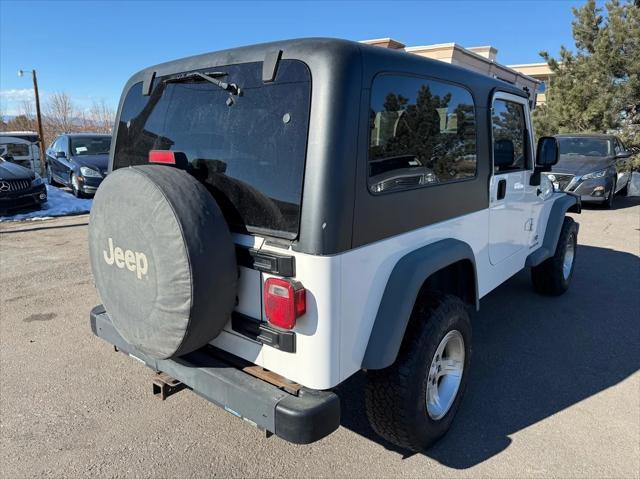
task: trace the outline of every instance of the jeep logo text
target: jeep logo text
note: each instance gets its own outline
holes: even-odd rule
[[[114,247],[112,238],[108,238],[108,245],[109,251],[104,250],[103,255],[105,262],[109,265],[115,264],[118,268],[122,269],[126,267],[129,271],[136,273],[138,279],[142,279],[143,276],[146,276],[148,269],[148,263],[146,255],[141,252],[135,252],[131,250],[124,250],[119,247]]]

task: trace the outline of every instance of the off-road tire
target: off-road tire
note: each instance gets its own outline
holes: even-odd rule
[[[469,369],[471,353],[471,325],[465,304],[457,296],[433,294],[415,306],[397,358],[393,366],[380,370],[371,370],[367,371],[366,402],[366,411],[371,426],[378,435],[397,446],[415,451],[426,450],[447,432],[458,409],[464,393]],[[446,334],[453,330],[457,330],[463,335],[465,354],[463,374],[456,396],[447,413],[440,420],[433,420],[427,412],[426,401],[426,386],[432,360],[438,346]]]
[[[547,295],[556,296],[563,294],[569,287],[574,272],[577,249],[578,226],[571,217],[565,217],[554,255],[531,269],[531,276],[534,288],[538,293]],[[565,255],[570,241],[573,242],[574,254],[570,272],[566,278],[563,270]]]

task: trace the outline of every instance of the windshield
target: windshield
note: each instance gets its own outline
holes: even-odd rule
[[[613,153],[612,143],[609,139],[603,138],[575,137],[560,137],[558,139],[560,155],[570,155],[593,156],[597,157],[604,156],[611,156]]]
[[[102,136],[91,137],[87,136],[81,137],[71,137],[71,156],[108,154],[109,152],[112,137]]]
[[[30,156],[29,145],[23,144],[8,143],[0,146],[0,154],[8,156],[17,157]]]
[[[241,94],[233,94],[216,84],[188,75],[185,81],[177,81],[170,77],[156,79],[150,96],[142,96],[142,83],[135,84],[127,94],[119,119],[113,169],[134,165],[148,164],[149,150],[169,150],[184,153],[191,166],[191,173],[203,182],[216,199],[233,231],[260,232],[291,239],[297,236],[298,231],[307,136],[311,87],[309,70],[304,63],[294,60],[281,60],[274,82],[262,82],[262,62],[216,67],[218,80],[238,85]]]

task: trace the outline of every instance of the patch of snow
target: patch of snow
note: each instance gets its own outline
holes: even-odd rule
[[[42,205],[41,209],[32,211],[19,211],[13,214],[9,214],[4,216],[0,216],[0,222],[13,221],[28,221],[49,219],[55,217],[89,213],[93,199],[81,199],[77,198],[72,194],[61,189],[50,185],[46,185],[47,189],[48,198],[47,202]]]

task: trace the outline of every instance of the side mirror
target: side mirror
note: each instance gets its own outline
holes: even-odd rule
[[[55,153],[56,158],[66,158],[66,153],[63,151],[59,151]]]
[[[536,153],[536,163],[534,171],[530,179],[530,185],[535,186],[540,186],[540,175],[542,172],[551,171],[551,166],[557,164],[559,157],[559,146],[556,138],[552,137],[541,137],[538,142]]]
[[[546,168],[540,171],[549,171],[551,166],[557,164],[559,157],[559,147],[556,138],[552,137],[541,137],[538,142],[536,156],[536,167]]]
[[[628,151],[624,151],[619,153],[618,153],[615,158],[618,159],[626,159],[631,157],[632,156],[632,152]]]

